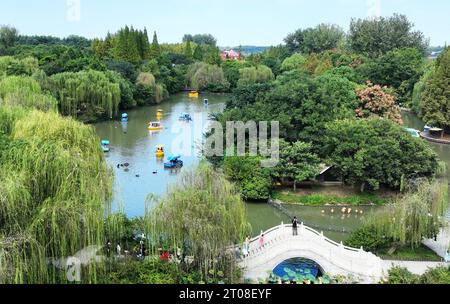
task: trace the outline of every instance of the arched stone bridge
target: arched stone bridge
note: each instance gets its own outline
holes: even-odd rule
[[[301,224],[298,229],[298,236],[293,236],[292,225],[282,225],[272,228],[264,233],[264,247],[259,246],[259,236],[251,240],[250,247],[249,256],[243,259],[239,264],[244,270],[244,278],[254,280],[265,279],[274,268],[284,261],[297,257],[309,259],[317,263],[325,273],[332,275],[347,275],[351,274],[361,282],[366,283],[375,283],[379,282],[383,274],[382,260],[373,254],[360,249],[351,248],[326,238],[323,234],[318,232],[313,229]]]

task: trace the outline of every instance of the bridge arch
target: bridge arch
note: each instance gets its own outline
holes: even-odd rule
[[[240,266],[244,268],[244,278],[252,280],[264,279],[268,277],[270,272],[281,263],[287,260],[299,257],[311,260],[317,263],[322,268],[324,272],[333,275],[353,275],[363,282],[378,282],[382,276],[382,266],[381,259],[372,254],[361,249],[351,248],[335,242],[323,236],[324,235],[302,224],[298,230],[298,236],[293,236],[291,225],[286,225],[282,224],[265,232],[265,242],[263,246],[260,246],[258,238],[253,239],[250,244],[250,249],[249,256],[245,258],[240,262]]]

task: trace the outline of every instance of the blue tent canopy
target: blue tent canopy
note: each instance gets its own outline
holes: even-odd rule
[[[173,155],[169,157],[168,160],[171,161],[176,161],[180,158],[182,157],[179,155]]]

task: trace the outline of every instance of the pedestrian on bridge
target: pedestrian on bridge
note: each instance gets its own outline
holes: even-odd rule
[[[293,220],[292,221],[293,232],[293,236],[298,236],[298,220],[296,216],[295,216]]]
[[[265,240],[264,239],[264,233],[262,230],[259,238],[259,242],[260,248],[264,247]]]

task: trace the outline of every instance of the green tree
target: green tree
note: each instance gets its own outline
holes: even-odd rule
[[[403,15],[394,14],[393,16],[388,18],[382,17],[378,19],[360,19],[351,21],[348,37],[349,47],[356,52],[371,57],[377,57],[399,48],[416,48],[421,54],[425,55],[428,45],[428,41],[426,41],[422,32],[413,30],[414,25]]]
[[[366,61],[366,63],[359,67],[359,70],[365,78],[369,80],[373,83],[394,88],[399,98],[399,102],[406,105],[411,99],[414,86],[419,80],[424,70],[424,64],[425,62],[422,54],[416,48],[405,48],[403,49],[396,49],[378,58]]]
[[[161,55],[161,51],[158,40],[156,31],[155,31],[153,36],[153,40],[150,49],[150,58],[154,58],[153,59],[157,58]]]
[[[204,51],[202,45],[197,45],[194,52],[193,56],[193,60],[194,59],[198,61],[202,61],[204,57]]]
[[[289,49],[292,53],[298,52],[306,54],[316,53],[320,53],[327,50],[331,50],[337,48],[340,42],[343,38],[345,34],[343,30],[339,26],[335,25],[324,24],[320,24],[314,28],[310,28],[303,30],[298,30],[294,33],[289,35],[285,40],[286,43]]]
[[[247,200],[265,200],[269,198],[272,185],[271,170],[267,168],[263,168],[261,165],[262,158],[258,157],[251,157],[227,156],[224,160],[222,167],[224,173],[233,181],[237,184],[244,199]]]
[[[274,80],[274,75],[272,71],[269,67],[263,65],[259,65],[259,66],[244,68],[239,71],[240,73],[240,77],[238,82],[238,86],[253,84],[258,83],[270,82],[270,81]]]
[[[412,138],[410,134],[394,123],[388,120],[378,119],[366,119],[362,120],[341,120],[327,124],[325,136],[322,140],[324,149],[323,154],[327,156],[343,178],[346,183],[353,185],[360,185],[363,192],[368,185],[371,189],[378,189],[381,184],[395,189],[399,189],[404,179],[424,177],[430,177],[434,175],[438,166],[436,153],[424,142],[416,138]]]
[[[304,56],[298,53],[295,53],[290,57],[284,60],[282,64],[281,69],[284,71],[288,71],[296,69],[300,69],[304,68],[305,63],[306,65],[307,60]]]
[[[421,111],[424,119],[427,123],[437,125],[445,128],[448,132],[450,129],[450,107],[448,103],[450,99],[450,48],[447,48],[444,52],[438,59],[436,63],[436,67],[425,84],[425,88],[422,94],[422,107]]]
[[[288,143],[283,140],[280,143],[280,160],[275,170],[275,175],[282,179],[288,179],[294,181],[294,191],[296,191],[298,182],[306,181],[315,178],[319,173],[319,168],[320,160],[317,155],[311,152],[311,145],[303,142]]]
[[[193,269],[199,272],[204,280],[213,277],[219,270],[225,273],[236,273],[235,256],[224,254],[224,248],[228,248],[230,245],[242,242],[250,227],[247,221],[245,205],[236,189],[222,174],[218,173],[208,165],[203,163],[197,168],[184,173],[177,184],[168,191],[146,218],[148,229],[147,234],[153,236],[157,246],[168,250],[179,247],[185,256],[194,256],[193,264],[189,265],[183,263],[179,266],[186,270]]]
[[[9,26],[1,26],[0,29],[0,49],[2,48],[6,50],[14,46],[16,43],[18,39],[18,31],[16,28]]]
[[[192,59],[193,58],[193,54],[192,49],[191,42],[189,39],[185,44],[184,54],[188,59]]]

